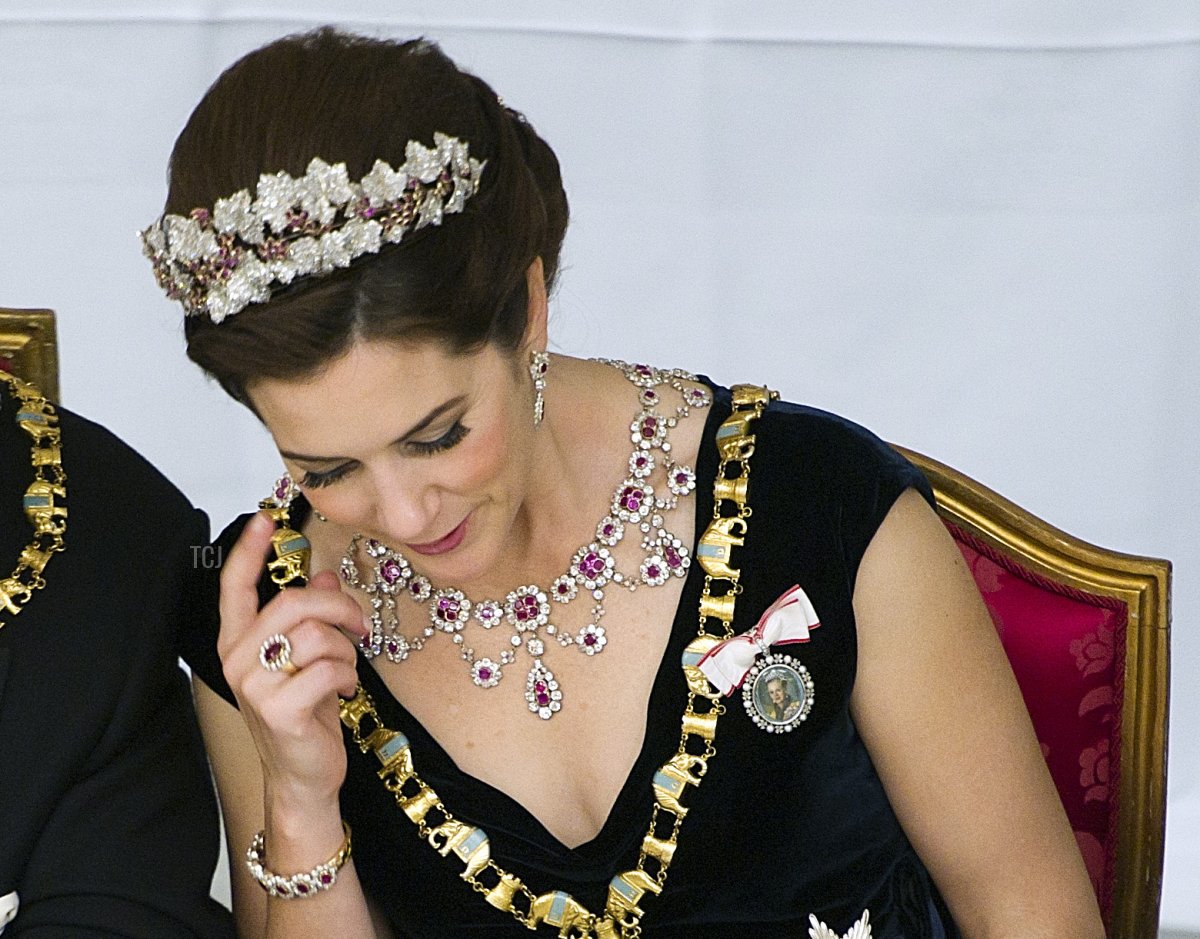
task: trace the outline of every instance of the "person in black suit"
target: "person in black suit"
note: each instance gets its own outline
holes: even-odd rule
[[[56,409],[66,496],[51,494],[49,502],[66,508],[64,550],[50,555],[43,568],[44,586],[26,594],[14,587],[33,580],[27,568],[18,580],[11,577],[35,532],[22,504],[35,475],[31,459],[32,437],[18,423],[17,386],[0,372],[0,716],[0,931],[5,937],[232,937],[230,914],[208,895],[218,852],[217,808],[185,676],[178,666],[177,647],[196,574],[193,547],[208,544],[208,519],[149,463],[105,429],[64,409]]]

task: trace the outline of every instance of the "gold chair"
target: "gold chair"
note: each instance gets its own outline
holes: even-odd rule
[[[0,369],[7,371],[34,385],[50,401],[59,402],[58,359],[55,316],[52,310],[0,308]]]
[[[1157,934],[1164,844],[1171,565],[1168,561],[1124,554],[1096,547],[1055,528],[968,477],[917,452],[895,448],[922,470],[934,489],[940,515],[971,568],[1006,649],[1095,888],[1111,939],[1146,939]]]

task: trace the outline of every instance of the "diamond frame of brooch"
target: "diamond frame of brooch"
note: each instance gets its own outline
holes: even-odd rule
[[[648,586],[657,587],[665,583],[670,577],[672,569],[667,563],[664,557],[659,554],[653,554],[646,557],[640,565],[640,580]]]
[[[407,659],[411,650],[411,645],[405,637],[397,632],[383,637],[381,650],[389,661],[397,664]]]
[[[659,540],[659,550],[671,574],[677,577],[685,577],[691,564],[691,556],[688,548],[678,537],[672,537],[668,539],[664,538]],[[680,560],[677,565],[670,562],[672,553]]]
[[[628,463],[630,475],[639,480],[648,478],[652,473],[656,464],[654,458],[649,452],[640,449],[633,452],[630,456]]]
[[[680,463],[668,468],[668,488],[676,497],[685,497],[694,490],[696,485],[696,476],[694,470],[690,467]]]
[[[770,733],[789,733],[808,718],[811,712],[815,695],[815,687],[808,669],[790,655],[778,653],[770,653],[757,660],[748,672],[742,684],[743,704],[752,721],[761,729]],[[770,669],[781,667],[790,671],[804,690],[804,698],[798,711],[786,722],[771,721],[760,713],[754,699],[754,688],[757,680],[762,673]]]
[[[552,671],[546,668],[539,657],[534,662],[527,675],[525,697],[529,710],[544,720],[548,720],[561,709],[562,693]],[[538,701],[538,695],[545,695],[546,703]],[[537,688],[538,683],[543,683],[543,688]]]
[[[662,448],[669,426],[667,419],[651,409],[641,414],[630,424],[631,442],[643,450]]]
[[[642,388],[651,388],[664,382],[659,373],[661,371],[644,363],[635,363],[626,367],[626,376],[632,382]]]
[[[419,574],[412,577],[409,582],[406,589],[410,598],[419,603],[427,601],[433,593],[432,583],[427,578]]]
[[[412,576],[412,570],[405,559],[391,554],[376,564],[375,569],[377,580],[375,585],[382,592],[389,594],[396,594],[406,589]],[[384,573],[385,568],[397,571],[394,579],[388,580]]]

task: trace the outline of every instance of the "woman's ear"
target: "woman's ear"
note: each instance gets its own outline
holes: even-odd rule
[[[548,343],[548,304],[543,263],[539,255],[529,265],[526,272],[526,280],[528,301],[526,330],[523,340],[523,346],[530,351],[545,351]]]

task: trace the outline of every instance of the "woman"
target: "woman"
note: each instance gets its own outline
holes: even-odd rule
[[[161,284],[185,305],[189,356],[265,422],[294,481],[280,484],[270,514],[241,518],[224,533],[218,622],[193,654],[197,699],[235,858],[235,912],[245,935],[516,936],[530,926],[574,936],[789,935],[831,936],[1102,935],[1094,899],[993,628],[917,472],[860,427],[743,386],[728,390],[684,373],[547,355],[546,297],[554,284],[568,210],[554,154],[521,116],[427,42],[389,43],[322,30],[259,49],[226,71],[198,106],[175,146],[166,214],[144,236]],[[786,717],[766,713],[766,680],[785,673],[804,701]],[[310,582],[281,594],[275,582],[295,582],[310,552]]]

